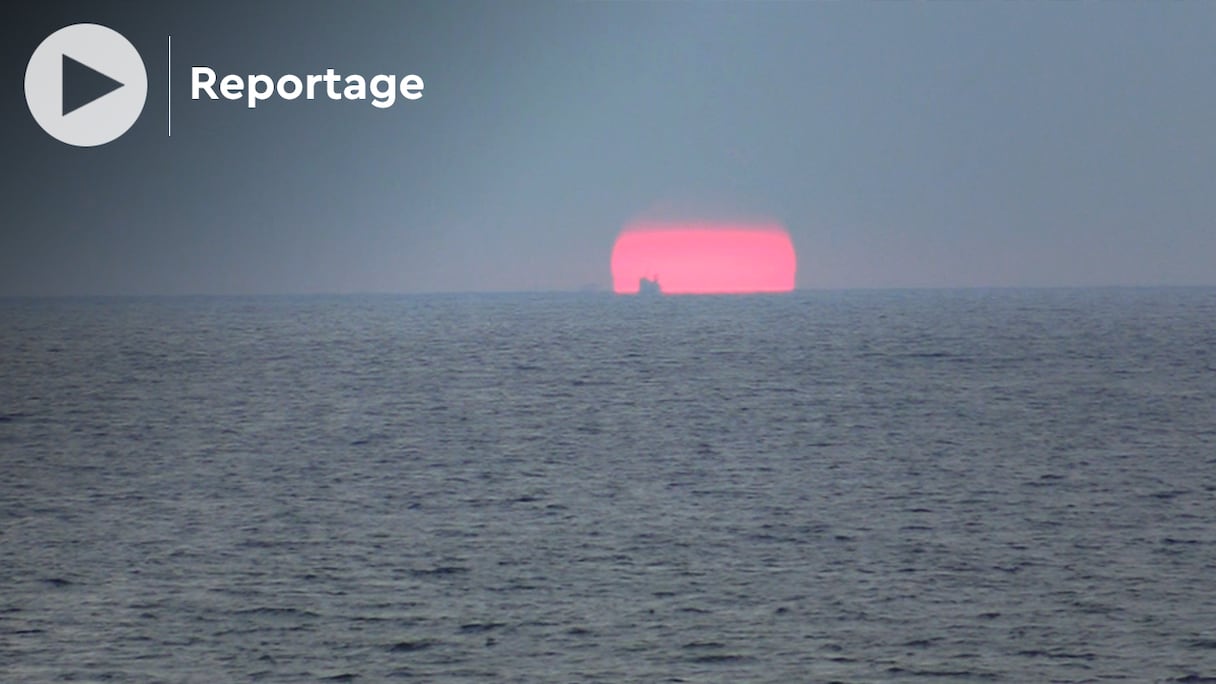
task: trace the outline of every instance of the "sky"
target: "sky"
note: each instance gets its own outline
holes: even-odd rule
[[[1216,3],[913,3],[709,1],[617,2],[451,0],[438,2],[53,3],[3,22],[4,216],[0,223],[0,295],[86,295],[610,290],[612,244],[623,227],[641,218],[780,221],[798,252],[798,288],[1216,285]],[[128,134],[97,148],[72,148],[43,133],[26,108],[22,85],[29,56],[47,34],[77,22],[102,23],[124,34],[141,52],[149,75],[147,106]],[[199,64],[235,74],[418,74],[426,82],[422,99],[381,110],[365,102],[269,101],[252,111],[239,102],[190,100],[190,68]],[[172,136],[167,136],[167,79],[172,78]],[[173,35],[172,73],[166,65],[167,36]]]

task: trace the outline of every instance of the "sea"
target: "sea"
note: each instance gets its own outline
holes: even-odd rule
[[[798,291],[764,296],[619,296],[603,293],[370,296],[0,299],[0,681],[7,682],[861,682],[1216,682],[1216,288]]]

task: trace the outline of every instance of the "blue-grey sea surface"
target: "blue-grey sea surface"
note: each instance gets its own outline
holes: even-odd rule
[[[548,682],[1216,681],[1216,289],[1097,289],[837,292],[760,296],[638,298],[602,294],[0,300],[0,681],[265,682],[347,681]]]

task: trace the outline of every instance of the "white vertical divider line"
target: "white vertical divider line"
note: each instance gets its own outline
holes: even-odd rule
[[[167,125],[168,137],[171,137],[172,118],[171,111],[171,69],[172,65],[171,58],[171,34],[169,34],[167,44]]]

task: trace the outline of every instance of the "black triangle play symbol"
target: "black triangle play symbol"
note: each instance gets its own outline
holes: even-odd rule
[[[123,86],[124,84],[99,72],[64,54],[62,58],[62,115],[66,115]]]

